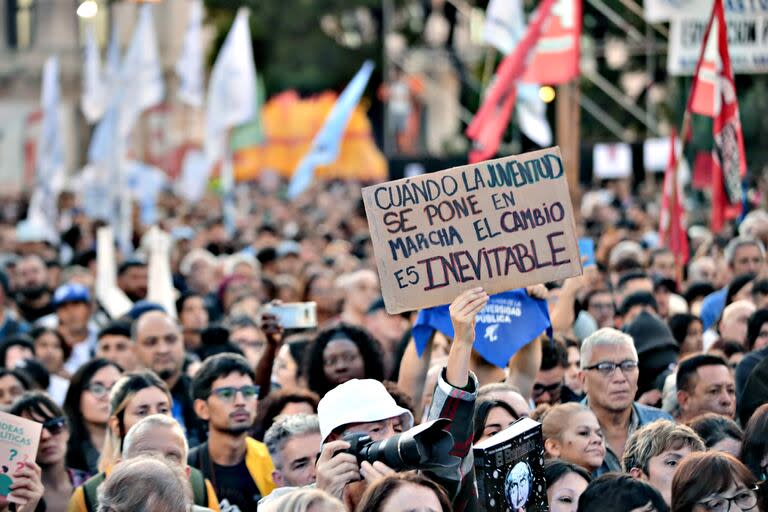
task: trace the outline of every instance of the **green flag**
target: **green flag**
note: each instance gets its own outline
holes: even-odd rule
[[[233,152],[244,148],[262,144],[264,137],[261,115],[261,110],[265,100],[265,93],[263,81],[260,76],[257,76],[255,93],[256,97],[256,114],[253,120],[249,122],[235,127],[231,132],[230,147]]]

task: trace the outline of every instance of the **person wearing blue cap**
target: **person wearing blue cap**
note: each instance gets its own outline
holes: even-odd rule
[[[70,283],[63,285],[56,289],[53,298],[53,303],[56,312],[57,328],[64,338],[66,343],[71,349],[71,353],[64,365],[65,372],[73,374],[86,362],[91,359],[97,343],[97,328],[89,322],[93,310],[90,293],[87,287],[80,284]]]

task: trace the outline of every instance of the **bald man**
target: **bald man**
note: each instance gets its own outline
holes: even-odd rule
[[[156,373],[167,385],[171,392],[173,400],[173,416],[185,430],[190,446],[194,447],[204,441],[204,431],[200,422],[195,413],[191,396],[191,379],[182,373],[185,352],[181,329],[176,320],[164,312],[155,310],[144,313],[134,323],[132,328],[133,350],[140,365]]]
[[[726,341],[734,341],[746,346],[746,341],[749,317],[757,310],[755,304],[748,300],[741,300],[732,303],[724,309],[720,320],[718,324],[719,338]],[[717,340],[717,336],[713,338],[710,333],[710,336],[706,336],[704,341],[705,351]]]

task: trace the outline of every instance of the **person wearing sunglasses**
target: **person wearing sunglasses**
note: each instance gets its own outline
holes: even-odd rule
[[[542,356],[541,364],[532,388],[532,399],[537,406],[543,404],[554,405],[561,403],[577,401],[581,398],[565,385],[565,377],[568,367],[568,351],[563,341],[557,337],[550,341],[546,341],[541,344]]]
[[[672,482],[671,512],[764,512],[765,510],[759,498],[757,480],[747,467],[735,457],[721,452],[710,451],[691,454],[682,461],[677,470]]]
[[[41,392],[37,391],[23,394],[9,408],[8,413],[43,424],[35,462],[41,467],[40,485],[44,487],[43,498],[44,504],[43,509],[52,512],[62,512],[66,510],[69,499],[75,488],[80,485],[88,478],[89,474],[83,471],[67,467],[66,463],[67,445],[70,435],[68,421],[62,410],[49,396]]]
[[[586,396],[582,403],[590,408],[596,416],[605,439],[606,451],[604,462],[595,472],[595,477],[610,471],[622,472],[620,456],[624,453],[625,444],[635,430],[658,419],[672,420],[671,416],[664,411],[635,402],[639,378],[638,357],[632,337],[615,329],[609,328],[602,328],[585,339],[581,347],[581,368],[580,377]]]
[[[122,368],[104,359],[96,358],[83,365],[73,376],[64,403],[64,410],[70,422],[70,434],[67,453],[67,466],[94,474],[98,471],[98,461],[107,433],[107,425],[110,413],[109,406],[109,393],[122,374]]]
[[[208,423],[209,431],[208,441],[189,451],[188,466],[199,469],[212,484],[219,499],[221,509],[255,510],[260,498],[269,494],[275,487],[272,475],[275,469],[266,446],[248,436],[256,417],[259,388],[255,384],[255,372],[243,356],[225,353],[213,356],[205,360],[192,382],[192,391],[195,412],[201,420]]]

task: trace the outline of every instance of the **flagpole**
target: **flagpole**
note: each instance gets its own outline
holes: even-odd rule
[[[680,219],[672,219],[678,211],[678,203],[679,199],[678,192],[678,171],[681,160],[677,158],[671,174],[672,188],[670,210],[668,215],[669,219],[669,224],[667,230],[671,236],[673,223],[677,226],[675,231],[679,231],[680,225]],[[678,287],[682,286],[683,278],[683,257],[678,244],[677,250],[673,251],[675,264],[675,276]],[[671,151],[676,151],[673,137],[672,142],[673,146]],[[688,116],[688,124],[690,124],[690,116]],[[681,233],[677,233],[678,240]],[[687,236],[684,232],[682,235]],[[668,235],[669,239],[672,237]]]
[[[685,146],[692,134],[692,123],[691,108],[695,90],[701,66],[703,62],[707,41],[711,34],[712,27],[715,17],[715,10],[714,6],[704,34],[696,67],[694,73],[692,83],[686,103],[680,134],[681,134],[681,145],[680,156],[684,151]],[[722,0],[714,0],[717,2]]]
[[[493,64],[495,56],[495,49],[491,46],[487,46],[486,51],[482,79],[482,85],[480,93],[481,101],[483,96],[484,92],[488,86],[493,75]]]
[[[234,236],[235,232],[235,207],[233,202],[234,196],[234,182],[233,153],[231,147],[231,140],[233,128],[231,126],[227,131],[224,157],[221,168],[220,177],[220,181],[222,208],[222,215],[225,228],[230,236]]]

